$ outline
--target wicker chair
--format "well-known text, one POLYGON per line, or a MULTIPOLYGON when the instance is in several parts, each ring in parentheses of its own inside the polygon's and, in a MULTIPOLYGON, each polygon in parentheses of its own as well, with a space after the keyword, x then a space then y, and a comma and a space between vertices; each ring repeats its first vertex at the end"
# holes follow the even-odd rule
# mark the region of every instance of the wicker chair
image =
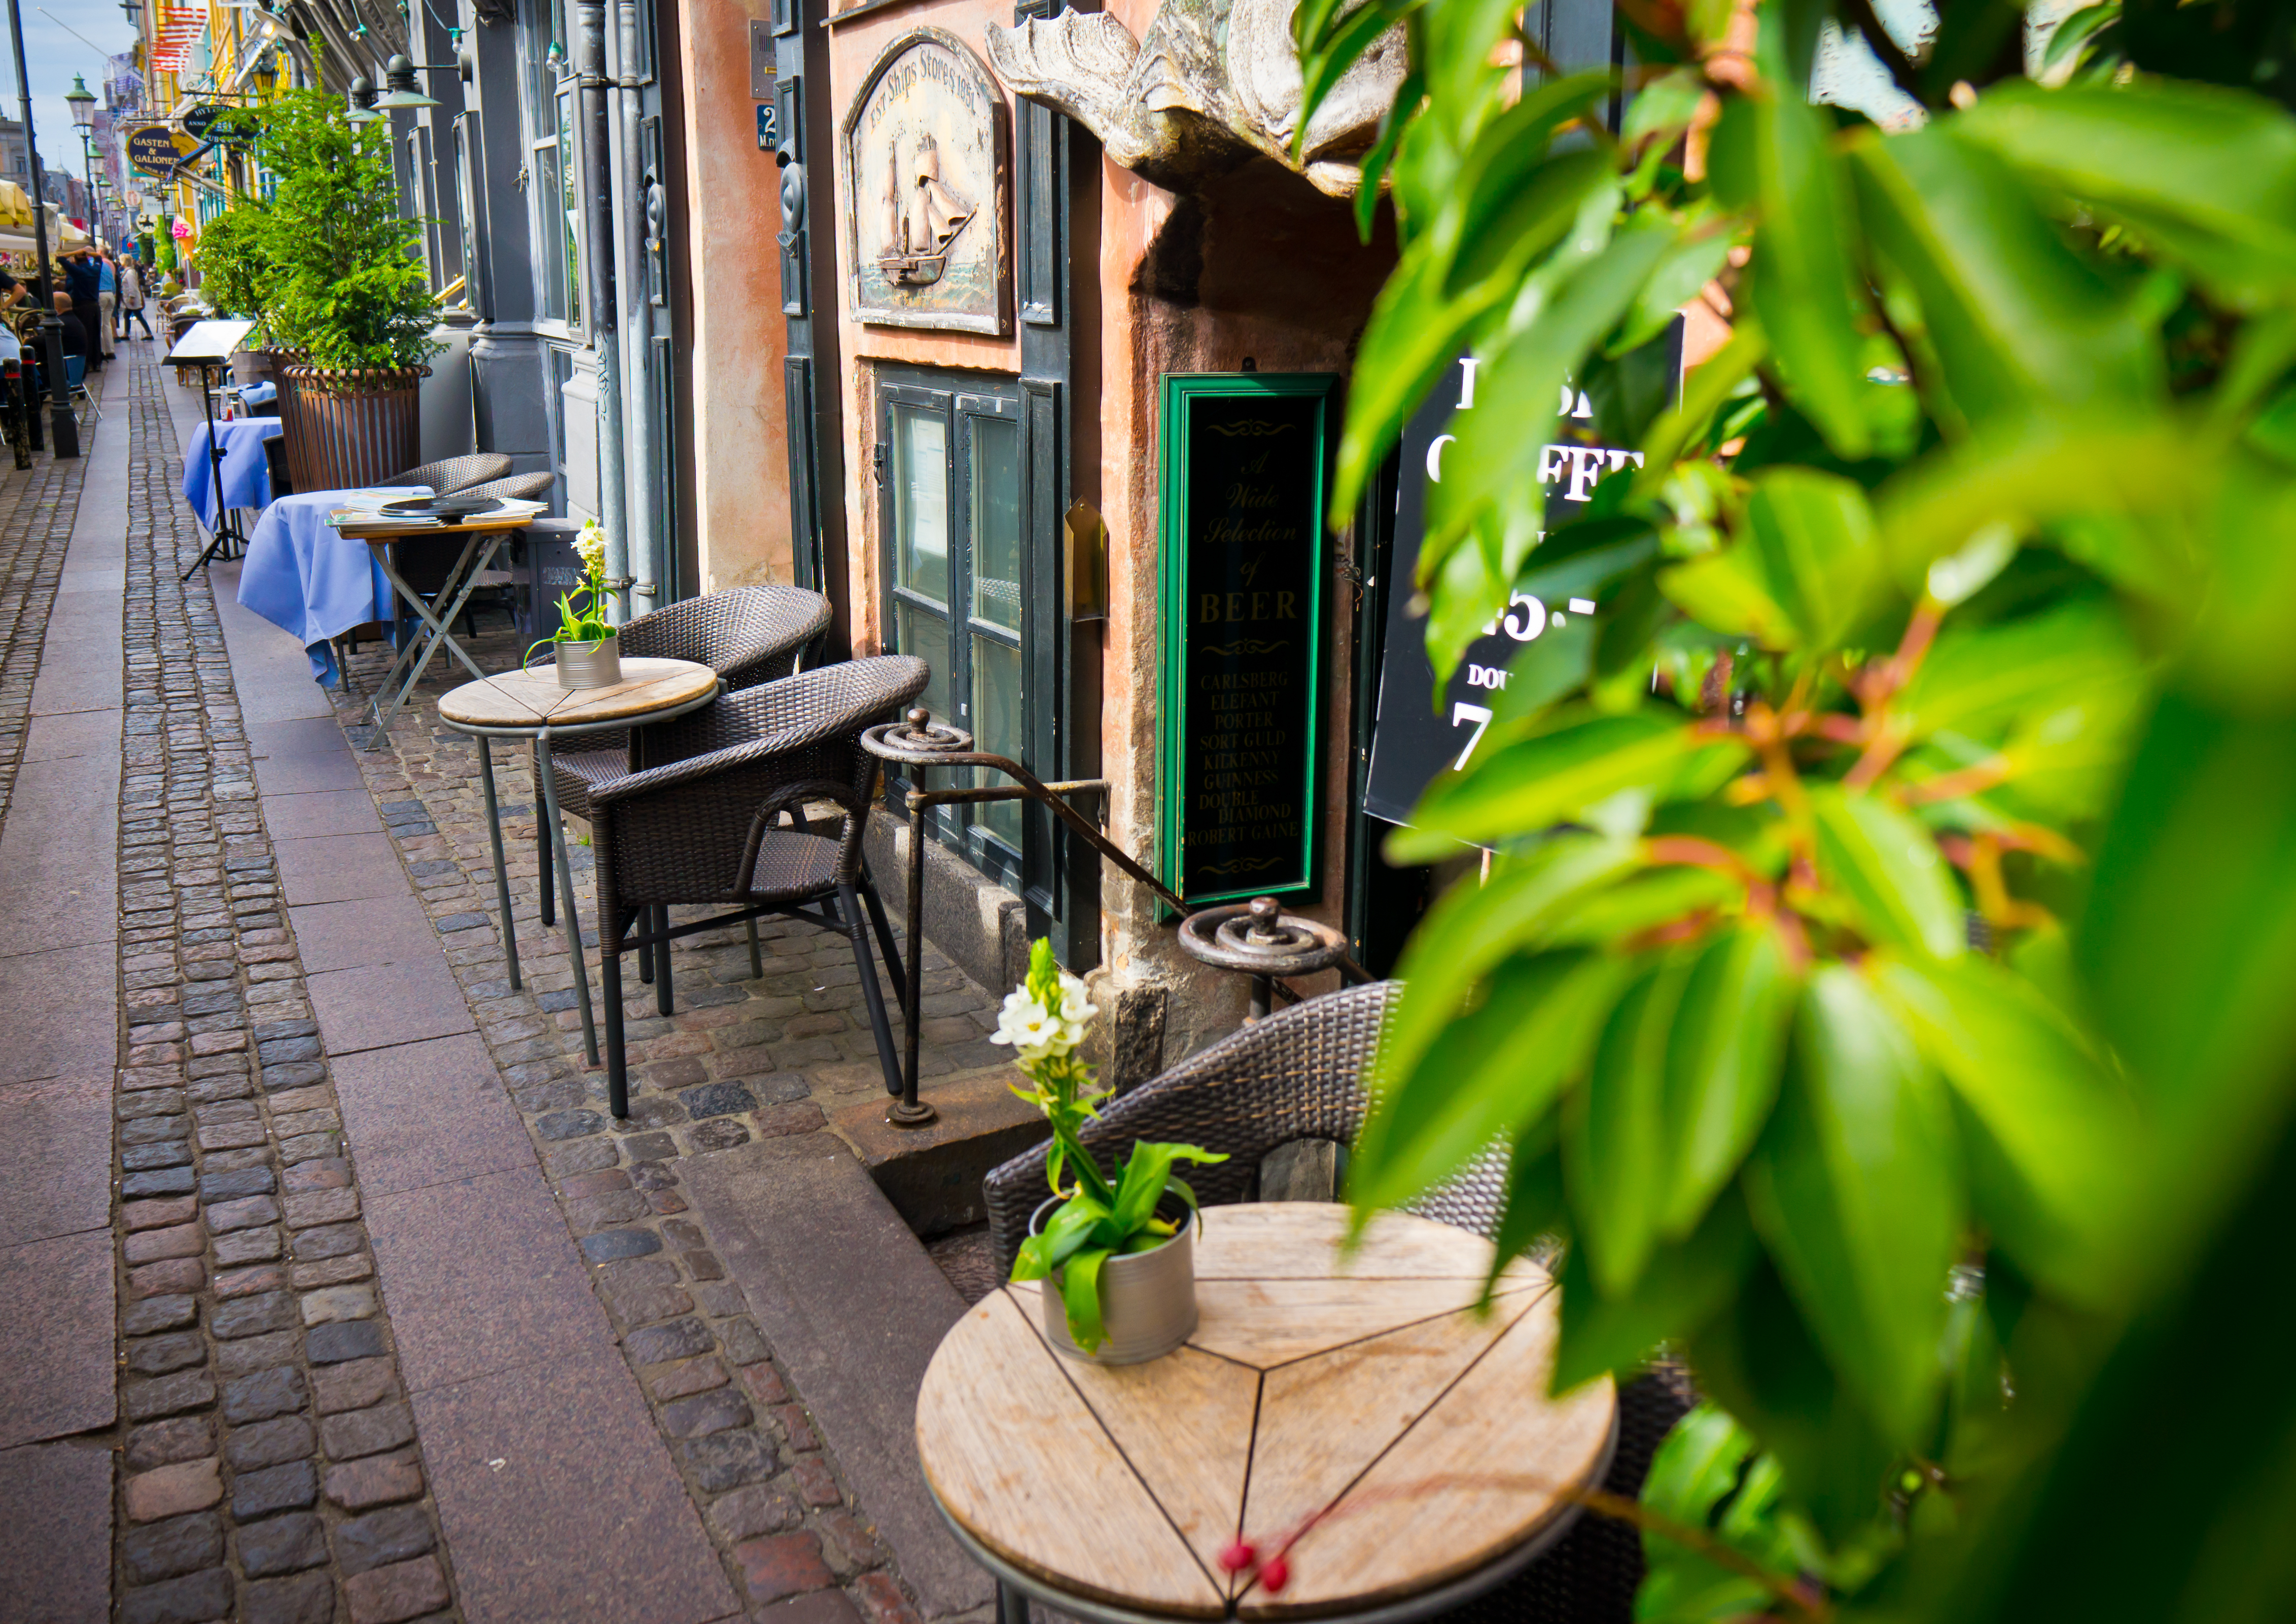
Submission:
POLYGON ((486 453, 440 460, 409 469, 379 482, 382 487, 421 486, 438 495, 458 493, 483 481, 497 480, 509 473, 512 465, 511 458, 498 454, 486 453))
MULTIPOLYGON (((1113 1102, 1078 1136, 1107 1167, 1120 1166, 1136 1139, 1192 1143, 1229 1153, 1229 1161, 1189 1169, 1189 1181, 1205 1204, 1223 1204, 1248 1198, 1261 1159, 1277 1146, 1301 1139, 1354 1140, 1368 1102, 1362 1081, 1399 984, 1382 981, 1308 1000, 1248 1027, 1113 1102)), ((1452 1624, 1629 1624, 1643 1565, 1639 1535, 1628 1525, 1589 1513, 1521 1574, 1448 1615, 1452 1624)), ((1695 1399, 1680 1369, 1661 1366, 1620 1390, 1620 1439, 1603 1488, 1626 1497, 1638 1494, 1655 1449, 1695 1399)), ((1032 1214, 1047 1194, 1045 1145, 992 1169, 983 1184, 999 1275, 1008 1275, 1032 1214)), ((1505 1202, 1505 1163, 1495 1156, 1480 1161, 1414 1207, 1421 1215, 1488 1235, 1495 1232, 1505 1202)))
POLYGON ((547 471, 500 478, 457 488, 447 493, 464 497, 488 497, 499 499, 530 500, 543 496, 551 491, 557 476, 547 471))
POLYGON ((873 923, 888 967, 898 963, 889 922, 862 862, 862 842, 878 765, 858 744, 865 727, 895 718, 929 680, 926 664, 912 656, 882 656, 830 666, 721 696, 713 705, 646 730, 645 757, 658 765, 587 786, 596 879, 610 1102, 617 1117, 627 1112, 619 954, 727 923, 777 913, 843 932, 850 943, 889 1092, 900 1092, 900 1068, 867 938, 873 923), (823 801, 840 808, 841 831, 832 837, 809 826, 805 808, 823 801), (678 905, 732 907, 734 912, 671 928, 666 910, 678 905))
MULTIPOLYGON (((709 665, 724 679, 730 693, 791 676, 800 651, 827 627, 832 615, 827 599, 797 587, 769 586, 734 588, 680 602, 637 618, 619 628, 620 652, 624 656, 681 659, 709 665)), ((650 759, 627 733, 603 733, 585 737, 582 750, 553 753, 556 792, 562 812, 589 819, 592 786, 627 775, 650 759)), ((656 984, 662 1014, 675 1013, 669 979, 656 975, 652 955, 650 949, 640 953, 640 978, 656 984)), ((547 828, 537 828, 537 849, 545 893, 555 882, 547 828)), ((554 902, 545 894, 540 915, 545 927, 554 923, 554 902)), ((761 972, 753 920, 749 925, 753 966, 761 972)))

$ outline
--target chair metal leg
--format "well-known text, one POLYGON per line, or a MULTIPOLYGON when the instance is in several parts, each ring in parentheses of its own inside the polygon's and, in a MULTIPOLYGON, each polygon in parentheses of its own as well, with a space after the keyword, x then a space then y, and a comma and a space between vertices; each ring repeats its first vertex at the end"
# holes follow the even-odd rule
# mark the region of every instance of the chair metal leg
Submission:
POLYGON ((670 923, 668 905, 658 905, 652 911, 652 931, 662 939, 655 945, 654 978, 658 1010, 660 1015, 668 1017, 675 1013, 674 991, 670 972, 669 944, 667 936, 670 923))
POLYGON ((914 1021, 915 1013, 907 1007, 907 989, 905 977, 900 972, 902 959, 894 937, 888 915, 864 861, 858 889, 867 909, 888 972, 893 978, 896 1000, 906 1021, 914 1021))
MULTIPOLYGON (((654 980, 654 947, 650 944, 641 942, 635 949, 639 979, 642 985, 652 985, 654 980)), ((642 937, 652 932, 651 909, 643 908, 639 910, 637 930, 642 937)))
POLYGON ((537 844, 539 866, 539 916, 541 924, 546 929, 555 924, 554 843, 541 812, 545 798, 540 776, 544 769, 538 743, 533 750, 534 791, 533 803, 537 816, 537 844))
MULTIPOLYGON (((610 1110, 617 1120, 628 1117, 622 988, 620 970, 621 944, 626 932, 623 920, 602 918, 600 941, 603 1025, 603 1046, 607 1071, 610 1110)), ((637 916, 642 923, 645 910, 640 909, 637 916)))
POLYGON ((860 973, 861 986, 889 1094, 898 1097, 902 1095, 902 1078, 876 968, 870 951, 867 928, 855 886, 841 882, 838 888, 839 916, 849 936, 860 973))
POLYGON ((1031 1624, 1029 1597, 1014 1587, 999 1579, 996 1583, 996 1624, 1031 1624))
POLYGON ((744 921, 750 956, 750 967, 753 979, 762 979, 763 969, 760 940, 755 917, 744 921))

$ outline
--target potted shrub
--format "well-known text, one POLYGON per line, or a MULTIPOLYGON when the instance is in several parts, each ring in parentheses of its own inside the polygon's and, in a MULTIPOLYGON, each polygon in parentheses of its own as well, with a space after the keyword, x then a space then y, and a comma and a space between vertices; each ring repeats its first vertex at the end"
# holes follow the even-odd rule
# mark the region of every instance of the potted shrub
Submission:
POLYGON ((231 359, 234 378, 241 385, 275 378, 280 354, 267 347, 268 294, 275 278, 267 250, 268 221, 266 204, 256 197, 242 195, 207 225, 201 236, 198 256, 202 298, 217 315, 256 319, 258 326, 231 359))
POLYGON ((384 125, 350 126, 340 99, 316 89, 291 94, 266 109, 258 144, 264 163, 282 178, 262 214, 261 250, 270 277, 262 312, 272 346, 297 352, 298 360, 280 370, 291 476, 299 490, 372 485, 420 461, 418 396, 426 362, 437 350, 428 274, 417 253, 420 221, 402 217, 384 125))
POLYGON ((585 522, 574 544, 586 570, 583 583, 556 601, 562 621, 556 633, 529 646, 525 658, 529 662, 536 649, 553 647, 559 682, 567 688, 608 687, 620 681, 618 632, 603 619, 606 597, 604 578, 605 534, 595 520, 585 522))
POLYGON ((1053 1195, 1037 1209, 1016 1261, 1013 1279, 1049 1281, 1042 1295, 1045 1333, 1056 1352, 1111 1366, 1144 1362, 1178 1348, 1197 1325, 1192 1244, 1199 1217, 1193 1191, 1172 1171, 1176 1162, 1212 1163, 1227 1158, 1191 1145, 1136 1142, 1121 1172, 1111 1181, 1078 1136, 1109 1091, 1095 1087, 1092 1068, 1075 1054, 1095 1010, 1080 979, 1059 968, 1046 939, 1034 941, 1026 981, 1004 999, 992 1042, 1012 1046, 1030 1088, 1013 1090, 1042 1110, 1054 1133, 1046 1170, 1053 1195))

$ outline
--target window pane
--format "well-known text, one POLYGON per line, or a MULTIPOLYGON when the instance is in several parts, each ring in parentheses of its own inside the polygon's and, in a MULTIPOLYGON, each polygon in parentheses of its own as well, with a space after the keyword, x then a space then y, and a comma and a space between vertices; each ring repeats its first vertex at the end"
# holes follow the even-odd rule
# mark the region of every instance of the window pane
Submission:
POLYGON ((574 109, 571 91, 558 97, 558 163, 561 173, 563 235, 562 258, 564 267, 563 318, 572 324, 580 324, 582 295, 578 256, 580 235, 578 171, 574 152, 574 109))
POLYGON ((1017 632, 1021 629, 1020 567, 1019 427, 1013 421, 977 416, 972 420, 971 518, 973 571, 972 613, 977 618, 1017 632))
MULTIPOLYGON (((972 638, 972 720, 977 750, 1020 760, 1023 752, 1023 725, 1021 701, 1021 657, 1019 649, 977 632, 972 638)), ((988 802, 973 808, 974 821, 1016 850, 1021 847, 1021 802, 988 802)), ((980 782, 1004 783, 1004 775, 982 770, 980 782)))
POLYGON ((890 408, 893 512, 897 583, 943 603, 948 601, 950 567, 947 499, 947 463, 946 420, 938 411, 895 403, 890 408))
POLYGON ((897 652, 922 658, 930 668, 930 677, 920 702, 938 719, 956 719, 950 698, 950 648, 947 624, 940 617, 905 603, 896 603, 897 652))
POLYGON ((538 256, 543 285, 542 315, 546 319, 565 320, 568 316, 562 276, 557 268, 564 260, 565 222, 557 204, 562 191, 560 176, 559 147, 554 143, 540 144, 533 150, 533 179, 538 201, 537 216, 541 235, 538 256))

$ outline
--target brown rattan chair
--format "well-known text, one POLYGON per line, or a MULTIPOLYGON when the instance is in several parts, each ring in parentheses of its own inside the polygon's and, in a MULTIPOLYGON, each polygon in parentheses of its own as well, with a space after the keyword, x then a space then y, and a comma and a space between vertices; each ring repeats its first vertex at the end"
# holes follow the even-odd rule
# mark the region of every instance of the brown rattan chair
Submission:
MULTIPOLYGON (((734 693, 791 676, 800 650, 826 629, 832 615, 828 601, 819 594, 791 586, 762 586, 734 588, 681 601, 633 619, 619 628, 619 652, 626 657, 683 659, 711 666, 734 693)), ((609 732, 586 736, 581 750, 553 752, 555 786, 562 812, 588 819, 592 786, 624 776, 661 757, 647 755, 628 733, 609 732)), ((536 841, 543 889, 541 917, 545 927, 554 923, 554 866, 548 830, 538 826, 536 841)), ((651 950, 640 953, 640 979, 655 982, 663 1015, 675 1013, 669 978, 656 975, 651 950)), ((761 973, 753 921, 749 926, 753 964, 761 973)))
POLYGON ((610 1102, 616 1116, 627 1115, 619 954, 636 948, 666 950, 670 939, 732 922, 782 914, 842 932, 851 946, 888 1091, 899 1093, 902 1075, 867 936, 873 923, 888 968, 898 963, 890 927, 862 860, 862 843, 878 762, 859 747, 864 729, 895 718, 928 681, 928 667, 913 656, 880 656, 827 667, 721 696, 710 706, 645 731, 645 758, 657 765, 587 786, 595 867, 610 1102), (673 927, 667 922, 671 906, 725 906, 735 911, 673 927), (807 808, 826 802, 838 808, 840 829, 832 836, 808 824, 807 808))
MULTIPOLYGON (((1280 1145, 1308 1138, 1351 1143, 1369 1103, 1364 1080, 1399 984, 1390 981, 1352 988, 1300 1003, 1246 1028, 1111 1103, 1078 1136, 1108 1169, 1121 1166, 1136 1140, 1178 1141, 1228 1153, 1230 1161, 1188 1169, 1189 1183, 1207 1206, 1249 1199, 1261 1159, 1280 1145)), ((1639 1536, 1632 1526, 1589 1513, 1521 1573, 1447 1616, 1451 1624, 1628 1624, 1644 1567, 1639 1536)), ((1637 1495, 1658 1445, 1695 1400, 1683 1372, 1663 1366, 1620 1387, 1619 1443, 1603 1487, 1627 1498, 1637 1495)), ((1048 1146, 1039 1146, 993 1169, 983 1182, 993 1250, 1000 1275, 1008 1276, 1034 1210, 1049 1194, 1045 1171, 1048 1146)), ((1505 1161, 1487 1156, 1413 1207, 1419 1214, 1488 1236, 1496 1233, 1505 1199, 1505 1161)))
POLYGON ((420 486, 438 496, 459 492, 484 481, 497 480, 509 473, 512 464, 510 457, 490 452, 439 460, 407 470, 378 482, 382 487, 420 486))

